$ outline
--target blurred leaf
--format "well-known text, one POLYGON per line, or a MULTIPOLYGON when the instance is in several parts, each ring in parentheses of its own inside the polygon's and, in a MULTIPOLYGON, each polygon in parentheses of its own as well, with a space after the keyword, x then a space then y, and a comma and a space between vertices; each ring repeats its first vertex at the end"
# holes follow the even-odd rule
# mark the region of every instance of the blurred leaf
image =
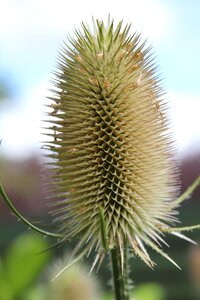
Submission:
POLYGON ((0 300, 12 300, 14 299, 12 295, 12 292, 10 288, 9 284, 6 280, 5 276, 4 275, 4 271, 3 262, 0 256, 0 300))
POLYGON ((0 279, 3 273, 3 263, 1 257, 0 258, 0 279))
POLYGON ((14 300, 14 299, 11 288, 10 287, 9 283, 5 280, 4 279, 2 276, 0 279, 0 300, 14 300))
POLYGON ((113 295, 110 293, 106 293, 108 294, 104 294, 102 300, 113 300, 113 295))
POLYGON ((25 293, 25 294, 22 298, 22 300, 43 300, 48 298, 47 293, 47 288, 44 286, 40 285, 40 286, 35 287, 27 290, 25 293))
POLYGON ((8 250, 5 259, 5 275, 14 295, 17 296, 35 280, 46 263, 48 262, 50 253, 38 254, 43 250, 47 248, 48 246, 47 242, 40 236, 32 233, 27 233, 29 234, 24 234, 20 236, 16 239, 8 250))
POLYGON ((148 284, 143 284, 135 288, 132 293, 132 298, 135 300, 164 300, 165 298, 165 294, 164 290, 161 285, 160 285, 156 283, 146 283, 148 284))

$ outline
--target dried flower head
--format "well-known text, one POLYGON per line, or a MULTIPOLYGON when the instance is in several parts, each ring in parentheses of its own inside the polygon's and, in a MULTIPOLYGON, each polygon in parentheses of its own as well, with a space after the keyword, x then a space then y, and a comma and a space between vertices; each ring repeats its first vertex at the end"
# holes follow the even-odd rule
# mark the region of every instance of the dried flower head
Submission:
POLYGON ((61 300, 68 300, 66 299, 75 300, 80 300, 78 299, 87 300, 99 300, 101 295, 99 283, 96 278, 92 276, 88 277, 88 270, 86 266, 82 264, 78 264, 74 265, 66 272, 56 280, 52 281, 52 280, 65 265, 70 262, 70 257, 64 257, 63 260, 58 259, 54 262, 52 266, 48 268, 48 272, 49 284, 48 282, 49 299, 52 300, 56 299, 61 300))
POLYGON ((145 244, 166 256, 160 249, 160 243, 164 242, 161 236, 163 231, 167 231, 176 220, 175 213, 176 201, 173 200, 177 190, 176 181, 176 168, 173 161, 173 144, 170 137, 166 110, 167 106, 163 97, 163 91, 157 78, 155 65, 149 48, 145 48, 145 43, 141 43, 140 34, 129 35, 129 25, 122 28, 122 21, 114 28, 113 22, 109 21, 107 25, 97 20, 94 24, 93 33, 86 24, 82 24, 82 30, 75 30, 75 38, 70 38, 71 46, 64 47, 60 53, 58 73, 56 73, 54 94, 51 98, 53 110, 49 114, 53 119, 52 134, 53 140, 48 145, 51 151, 49 157, 54 159, 55 175, 53 179, 58 199, 53 213, 59 224, 59 229, 67 239, 79 236, 80 240, 75 252, 84 246, 84 252, 90 252, 93 247, 98 251, 97 260, 103 257, 104 250, 120 245, 122 260, 124 244, 128 243, 136 255, 140 256, 149 266, 154 265, 145 248, 145 244))
MULTIPOLYGON (((45 144, 50 151, 48 157, 53 159, 54 175, 52 179, 55 203, 52 215, 58 226, 59 233, 52 234, 37 228, 41 233, 61 238, 61 243, 71 238, 78 237, 79 242, 75 248, 73 254, 79 253, 75 261, 93 249, 98 252, 92 268, 99 262, 100 264, 107 250, 119 247, 122 263, 124 258, 124 249, 126 245, 150 267, 154 264, 146 250, 146 246, 152 248, 175 264, 162 250, 163 232, 170 232, 189 241, 192 241, 179 232, 183 230, 189 230, 200 227, 198 225, 181 228, 173 227, 176 220, 176 207, 196 188, 200 181, 199 177, 184 194, 174 201, 177 190, 177 170, 173 160, 174 156, 167 115, 167 107, 150 49, 142 42, 139 34, 129 35, 130 25, 123 26, 121 21, 115 28, 112 20, 108 20, 108 25, 96 19, 92 32, 83 22, 81 30, 76 30, 74 38, 70 38, 71 45, 65 45, 60 52, 58 70, 55 76, 53 94, 51 98, 49 117, 50 141, 45 144)), ((35 230, 36 226, 31 224, 14 208, 1 187, 1 193, 8 204, 17 215, 35 230)))

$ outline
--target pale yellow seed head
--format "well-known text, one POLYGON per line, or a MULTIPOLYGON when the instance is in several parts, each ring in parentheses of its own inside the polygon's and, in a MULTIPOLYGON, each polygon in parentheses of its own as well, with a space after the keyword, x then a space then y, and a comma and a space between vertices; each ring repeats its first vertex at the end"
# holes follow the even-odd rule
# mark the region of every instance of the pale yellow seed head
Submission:
POLYGON ((79 237, 80 241, 75 252, 86 246, 89 251, 94 248, 98 253, 99 260, 104 250, 105 242, 111 248, 119 244, 122 250, 124 243, 128 243, 135 254, 139 255, 148 265, 152 266, 152 262, 145 248, 146 244, 159 252, 159 244, 161 240, 161 227, 167 228, 176 221, 174 210, 170 208, 177 190, 176 179, 177 173, 173 158, 173 144, 171 140, 163 92, 156 74, 150 51, 140 41, 140 34, 129 35, 129 26, 122 27, 121 22, 114 28, 113 22, 107 25, 97 20, 95 32, 83 25, 82 31, 76 31, 77 39, 71 41, 71 47, 63 50, 60 54, 58 75, 56 79, 55 100, 59 108, 59 114, 56 108, 50 115, 54 117, 53 134, 54 141, 51 145, 52 154, 48 155, 55 160, 54 164, 56 173, 53 179, 58 202, 54 211, 55 220, 59 222, 59 230, 68 238, 79 237), (105 229, 101 228, 99 218, 99 208, 103 211, 103 218, 105 222, 105 229), (100 239, 105 235, 105 240, 100 239), (70 54, 67 58, 65 53, 70 54))

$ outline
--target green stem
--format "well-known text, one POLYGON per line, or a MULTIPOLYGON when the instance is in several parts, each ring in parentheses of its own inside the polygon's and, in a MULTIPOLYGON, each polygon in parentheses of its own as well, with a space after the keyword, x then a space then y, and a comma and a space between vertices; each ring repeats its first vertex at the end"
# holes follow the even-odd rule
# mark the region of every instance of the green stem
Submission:
POLYGON ((24 217, 22 215, 14 206, 11 201, 8 197, 3 188, 1 184, 0 185, 0 194, 3 198, 5 202, 10 208, 17 217, 29 227, 38 232, 46 236, 48 236, 56 238, 64 238, 64 235, 58 234, 60 233, 55 233, 49 232, 38 227, 33 224, 24 217))
POLYGON ((111 260, 112 267, 113 281, 114 286, 115 300, 127 300, 131 299, 129 297, 128 278, 127 261, 127 249, 125 249, 124 260, 123 267, 122 264, 121 259, 120 250, 118 246, 114 247, 116 248, 110 250, 111 260), (123 274, 122 272, 123 269, 123 274))

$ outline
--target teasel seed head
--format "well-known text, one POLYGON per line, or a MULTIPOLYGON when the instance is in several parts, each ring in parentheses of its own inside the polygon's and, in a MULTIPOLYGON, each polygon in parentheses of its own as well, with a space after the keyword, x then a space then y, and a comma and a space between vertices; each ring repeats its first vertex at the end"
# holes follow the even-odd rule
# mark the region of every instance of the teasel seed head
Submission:
POLYGON ((49 114, 51 140, 46 143, 51 152, 47 156, 54 160, 50 163, 54 166, 53 187, 53 198, 57 197, 52 213, 65 240, 78 237, 79 242, 73 253, 87 254, 93 249, 98 252, 92 269, 97 262, 101 262, 107 250, 119 245, 122 261, 125 243, 129 245, 134 255, 138 255, 145 263, 152 267, 153 263, 145 247, 149 246, 170 260, 161 248, 161 244, 165 243, 161 236, 176 220, 176 205, 174 200, 177 190, 177 171, 174 162, 174 148, 170 133, 167 115, 167 106, 150 47, 146 48, 146 42, 141 42, 140 34, 135 33, 130 36, 130 25, 123 26, 121 21, 115 28, 112 20, 105 23, 96 19, 93 31, 83 22, 81 30, 75 30, 75 36, 70 39, 70 45, 65 45, 59 53, 58 70, 55 75, 51 107, 49 114))
POLYGON ((47 270, 48 273, 47 278, 49 279, 48 288, 49 296, 48 294, 50 300, 58 299, 59 300, 64 300, 68 299, 75 300, 81 299, 86 300, 99 300, 101 297, 101 291, 99 283, 96 277, 92 276, 87 276, 89 271, 87 267, 83 263, 79 263, 73 266, 66 272, 61 276, 57 277, 57 275, 60 271, 65 265, 70 263, 70 256, 64 256, 63 260, 59 259, 55 260, 52 265, 47 270), (55 278, 56 276, 56 280, 51 280, 55 278))

